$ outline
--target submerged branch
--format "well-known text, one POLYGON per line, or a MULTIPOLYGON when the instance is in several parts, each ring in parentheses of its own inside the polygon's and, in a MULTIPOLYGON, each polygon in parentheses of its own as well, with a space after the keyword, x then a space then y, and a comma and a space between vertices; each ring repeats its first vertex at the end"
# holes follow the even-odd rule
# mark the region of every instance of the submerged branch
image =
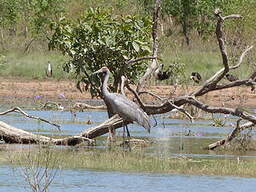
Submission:
POLYGON ((95 106, 84 103, 83 103, 78 102, 74 104, 73 108, 76 109, 82 110, 85 109, 100 109, 105 110, 108 108, 104 105, 95 106))
POLYGON ((243 119, 239 119, 237 122, 236 127, 227 137, 226 139, 222 139, 209 145, 208 146, 206 149, 211 150, 217 149, 216 148, 227 144, 235 138, 240 132, 244 130, 252 127, 256 125, 255 124, 251 122, 248 122, 240 126, 240 121, 243 119))
POLYGON ((59 131, 60 129, 60 125, 54 123, 40 117, 30 115, 25 112, 20 108, 19 107, 15 107, 13 108, 8 110, 0 113, 0 115, 5 115, 12 112, 20 113, 29 118, 30 118, 42 121, 52 125, 58 128, 59 131))

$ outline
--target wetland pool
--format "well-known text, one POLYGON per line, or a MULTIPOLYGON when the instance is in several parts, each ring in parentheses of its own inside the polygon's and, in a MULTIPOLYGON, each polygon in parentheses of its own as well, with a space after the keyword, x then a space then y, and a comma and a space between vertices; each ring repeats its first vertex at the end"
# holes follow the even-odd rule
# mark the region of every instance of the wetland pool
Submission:
MULTIPOLYGON (((59 192, 66 191, 70 192, 77 191, 88 191, 99 192, 112 191, 117 192, 140 191, 145 191, 149 192, 158 191, 164 192, 171 191, 193 191, 197 192, 204 191, 254 191, 256 187, 256 178, 229 177, 225 176, 202 176, 175 174, 143 173, 92 170, 82 169, 62 169, 56 176, 53 182, 50 186, 49 191, 59 192)), ((232 124, 236 123, 236 117, 219 115, 215 117, 225 120, 225 126, 219 127, 214 125, 213 120, 196 120, 193 124, 186 120, 167 118, 171 113, 169 114, 155 116, 158 123, 156 127, 153 127, 150 135, 141 127, 135 124, 129 125, 129 129, 132 137, 139 138, 145 138, 154 142, 144 149, 150 155, 178 156, 187 157, 236 159, 236 157, 255 160, 256 155, 255 151, 238 152, 240 153, 221 151, 207 151, 202 148, 224 137, 233 129, 232 124)), ((28 114, 41 117, 52 121, 61 125, 61 132, 52 126, 17 114, 9 114, 1 117, 0 120, 5 122, 15 127, 38 134, 55 135, 75 135, 88 128, 96 125, 107 119, 107 113, 104 111, 93 111, 77 112, 75 116, 69 112, 65 111, 48 111, 26 110, 28 114), (88 124, 89 119, 91 124, 88 124)), ((0 192, 11 191, 15 192, 28 191, 29 188, 23 178, 14 174, 11 166, 7 165, 0 165, 0 192)), ((108 135, 104 135, 97 144, 97 147, 106 147, 105 142, 108 135)), ((116 134, 122 136, 122 128, 116 134)))
MULTIPOLYGON (((150 134, 143 128, 135 124, 131 124, 128 126, 132 137, 148 139, 154 143, 146 149, 151 153, 156 153, 154 154, 164 153, 168 155, 177 155, 197 157, 232 157, 236 158, 238 155, 245 158, 256 158, 256 153, 253 151, 247 151, 242 153, 238 153, 221 151, 212 151, 204 150, 203 147, 205 147, 209 144, 227 136, 233 129, 232 125, 234 125, 237 119, 232 116, 216 115, 216 118, 220 119, 226 126, 215 126, 213 121, 210 120, 211 116, 206 118, 206 120, 197 120, 192 123, 188 120, 184 120, 171 118, 167 118, 173 113, 167 113, 167 114, 155 116, 157 123, 156 127, 153 127, 150 134)), ((25 110, 28 114, 41 117, 49 120, 62 126, 60 132, 54 126, 35 120, 27 118, 18 114, 9 114, 1 117, 0 120, 15 127, 37 134, 52 135, 61 135, 65 136, 78 134, 86 129, 96 125, 102 122, 108 118, 106 111, 94 111, 76 112, 76 116, 68 111, 55 111, 25 110)), ((107 138, 108 134, 105 134, 102 138, 97 140, 97 147, 106 147, 107 138)), ((123 128, 117 130, 117 136, 123 136, 123 128)), ((153 117, 151 118, 153 125, 154 123, 153 117)), ((253 130, 251 134, 256 133, 253 130)))

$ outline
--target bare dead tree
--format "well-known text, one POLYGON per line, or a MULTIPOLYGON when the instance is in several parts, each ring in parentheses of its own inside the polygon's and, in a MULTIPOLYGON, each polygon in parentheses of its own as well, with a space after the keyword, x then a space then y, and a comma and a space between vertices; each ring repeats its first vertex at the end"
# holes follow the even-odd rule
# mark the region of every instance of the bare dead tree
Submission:
POLYGON ((137 92, 138 92, 144 87, 146 82, 149 78, 152 73, 158 68, 157 58, 158 54, 158 30, 159 20, 161 5, 161 0, 155 0, 155 6, 153 14, 153 18, 152 35, 153 42, 152 47, 153 47, 152 56, 155 59, 152 59, 152 62, 147 69, 145 73, 141 79, 139 81, 137 88, 137 92))

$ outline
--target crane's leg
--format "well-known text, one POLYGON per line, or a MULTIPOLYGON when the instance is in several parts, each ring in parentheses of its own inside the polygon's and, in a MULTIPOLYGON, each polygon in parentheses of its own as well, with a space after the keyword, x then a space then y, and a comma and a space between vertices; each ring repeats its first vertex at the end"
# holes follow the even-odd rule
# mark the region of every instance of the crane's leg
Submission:
POLYGON ((123 141, 125 141, 125 126, 123 126, 123 141))
POLYGON ((126 130, 127 134, 127 136, 130 140, 130 133, 127 125, 125 125, 126 130))
POLYGON ((114 129, 110 127, 109 129, 109 133, 108 140, 110 143, 115 141, 115 137, 114 139, 115 135, 115 130, 114 129))
POLYGON ((130 134, 128 128, 128 126, 127 125, 123 125, 123 147, 127 146, 129 150, 130 151, 131 151, 130 140, 130 134), (128 138, 129 139, 125 140, 125 133, 126 131, 126 135, 128 138))

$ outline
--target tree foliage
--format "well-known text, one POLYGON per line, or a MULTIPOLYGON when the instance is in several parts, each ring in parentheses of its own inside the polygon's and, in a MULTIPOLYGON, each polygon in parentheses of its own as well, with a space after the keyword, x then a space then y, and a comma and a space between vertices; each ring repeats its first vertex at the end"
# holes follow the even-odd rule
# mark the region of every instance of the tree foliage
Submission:
POLYGON ((134 16, 113 16, 109 11, 98 9, 89 9, 82 18, 77 21, 67 19, 63 17, 59 21, 52 24, 53 35, 49 44, 49 49, 58 49, 64 54, 68 55, 71 59, 64 66, 65 71, 69 72, 73 70, 77 76, 79 82, 77 83, 84 82, 88 90, 90 84, 90 90, 93 96, 97 95, 94 88, 91 83, 90 74, 103 66, 107 66, 113 74, 113 84, 111 88, 116 92, 122 75, 126 76, 132 80, 136 80, 147 67, 145 61, 141 61, 134 64, 127 64, 128 60, 148 55, 150 52, 150 37, 151 21, 148 17, 134 16))
POLYGON ((60 13, 64 11, 64 4, 67 0, 0 0, 0 26, 4 28, 15 28, 15 30, 20 27, 21 29, 24 26, 31 29, 30 32, 38 34, 45 31, 45 30, 50 23, 50 21, 54 19, 60 15, 60 13))

